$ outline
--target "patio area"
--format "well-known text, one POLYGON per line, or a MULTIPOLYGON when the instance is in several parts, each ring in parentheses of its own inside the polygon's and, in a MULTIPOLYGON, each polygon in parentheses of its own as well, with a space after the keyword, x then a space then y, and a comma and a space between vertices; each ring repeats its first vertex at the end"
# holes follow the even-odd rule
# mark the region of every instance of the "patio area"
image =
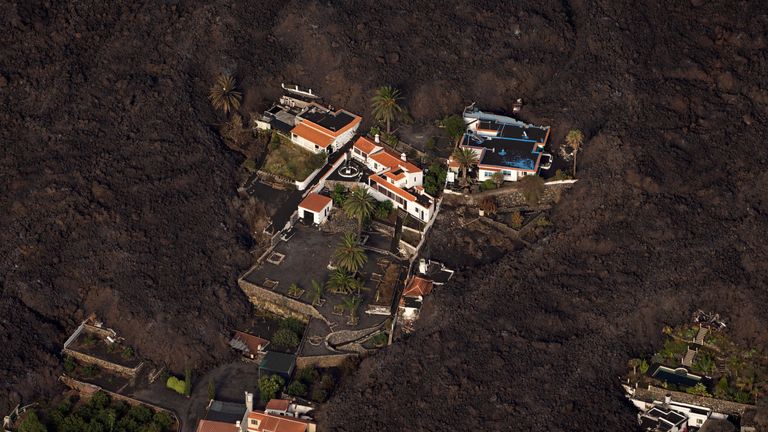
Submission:
MULTIPOLYGON (((339 233, 325 233, 314 228, 297 224, 295 234, 287 241, 280 242, 259 267, 255 268, 244 277, 246 281, 303 303, 311 305, 313 300, 312 285, 313 280, 324 285, 328 280, 330 271, 328 266, 343 234, 339 233)), ((406 265, 390 255, 366 250, 367 261, 358 274, 363 282, 363 287, 359 293, 362 301, 357 310, 357 322, 351 321, 349 311, 343 308, 342 304, 348 296, 324 291, 322 304, 313 306, 327 321, 327 333, 343 330, 358 330, 372 327, 380 324, 389 318, 394 295, 402 286, 407 269, 406 265), (372 304, 381 314, 369 314, 365 313, 372 304)))

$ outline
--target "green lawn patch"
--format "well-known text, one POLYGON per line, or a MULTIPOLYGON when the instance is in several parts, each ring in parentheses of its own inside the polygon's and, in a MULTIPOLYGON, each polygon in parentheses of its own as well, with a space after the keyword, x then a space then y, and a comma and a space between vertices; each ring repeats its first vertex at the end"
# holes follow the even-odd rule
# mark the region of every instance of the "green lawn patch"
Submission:
POLYGON ((303 181, 313 172, 324 165, 326 158, 324 153, 315 154, 302 148, 283 137, 279 137, 279 144, 270 145, 270 149, 262 167, 263 171, 290 179, 296 181, 303 181))

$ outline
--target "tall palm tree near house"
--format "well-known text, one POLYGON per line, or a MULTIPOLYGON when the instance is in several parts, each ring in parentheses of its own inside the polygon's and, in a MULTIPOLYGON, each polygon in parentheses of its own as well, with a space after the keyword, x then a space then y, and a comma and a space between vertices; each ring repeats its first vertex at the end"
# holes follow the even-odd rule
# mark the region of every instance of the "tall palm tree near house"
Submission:
POLYGON ((352 274, 356 273, 359 269, 363 267, 367 261, 367 257, 364 250, 359 243, 357 237, 353 234, 349 233, 345 233, 334 254, 334 258, 338 267, 347 271, 352 274))
POLYGON ((383 86, 378 88, 371 100, 372 106, 372 114, 377 121, 386 122, 386 130, 388 134, 391 133, 391 122, 404 113, 404 108, 398 103, 402 98, 399 90, 390 86, 383 86))
POLYGON ((339 268, 331 272, 329 279, 326 283, 326 286, 330 292, 338 294, 351 294, 356 288, 356 279, 344 269, 339 268))
POLYGON ((223 111, 226 115, 238 109, 242 100, 242 93, 237 89, 237 85, 233 76, 227 73, 225 73, 218 76, 215 83, 211 88, 209 94, 209 98, 214 108, 223 111))
POLYGON ((345 200, 343 206, 344 211, 348 216, 357 220, 358 222, 358 234, 362 233, 363 222, 371 216, 375 205, 375 199, 368 193, 367 189, 360 187, 355 187, 345 200))
POLYGON ((571 129, 567 134, 565 139, 567 144, 572 148, 573 162, 573 176, 576 177, 576 156, 582 145, 584 141, 584 136, 583 132, 577 129, 571 129))
POLYGON ((357 315, 357 311, 362 302, 361 296, 351 296, 343 299, 342 303, 344 308, 348 310, 350 314, 350 321, 354 321, 357 315))
POLYGON ((465 186, 467 183, 467 177, 468 169, 472 166, 478 164, 478 158, 476 153, 471 149, 461 147, 457 147, 454 151, 452 155, 454 159, 459 165, 462 171, 462 182, 465 186))

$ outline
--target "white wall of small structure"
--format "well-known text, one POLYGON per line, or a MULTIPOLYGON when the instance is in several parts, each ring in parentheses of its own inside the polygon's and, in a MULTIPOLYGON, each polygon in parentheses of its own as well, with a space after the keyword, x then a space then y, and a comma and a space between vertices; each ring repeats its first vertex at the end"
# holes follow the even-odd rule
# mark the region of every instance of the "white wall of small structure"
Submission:
POLYGON ((298 210, 298 214, 299 218, 303 220, 305 217, 306 213, 311 213, 313 216, 313 223, 319 225, 323 223, 327 220, 329 214, 332 207, 332 203, 329 203, 323 210, 319 212, 315 212, 299 207, 298 210))

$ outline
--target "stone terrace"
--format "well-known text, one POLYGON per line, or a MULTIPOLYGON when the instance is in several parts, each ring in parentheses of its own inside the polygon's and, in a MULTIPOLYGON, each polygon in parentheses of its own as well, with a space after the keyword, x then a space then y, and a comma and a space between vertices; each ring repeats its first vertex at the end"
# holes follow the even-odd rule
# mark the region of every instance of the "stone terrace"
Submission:
MULTIPOLYGON (((339 233, 330 234, 299 224, 293 237, 286 242, 280 242, 259 266, 253 269, 243 277, 245 281, 263 288, 269 289, 286 297, 290 286, 295 283, 305 291, 297 301, 310 305, 312 300, 311 289, 311 281, 315 280, 323 284, 328 280, 329 271, 327 267, 343 234, 339 233), (277 287, 269 288, 267 281, 278 281, 277 287)), ((315 308, 325 319, 327 326, 312 327, 315 331, 309 333, 318 337, 342 330, 360 330, 378 326, 388 319, 388 315, 372 315, 364 313, 368 306, 375 299, 376 293, 377 281, 372 279, 375 273, 382 275, 384 266, 390 263, 400 264, 393 256, 366 250, 368 261, 360 273, 363 277, 365 289, 360 292, 363 300, 358 310, 359 322, 355 325, 348 325, 349 312, 345 310, 342 314, 334 313, 334 307, 340 304, 346 296, 327 292, 323 293, 324 305, 315 308)), ((406 270, 405 264, 401 263, 403 275, 406 270)), ((397 285, 396 290, 403 287, 397 285)))

